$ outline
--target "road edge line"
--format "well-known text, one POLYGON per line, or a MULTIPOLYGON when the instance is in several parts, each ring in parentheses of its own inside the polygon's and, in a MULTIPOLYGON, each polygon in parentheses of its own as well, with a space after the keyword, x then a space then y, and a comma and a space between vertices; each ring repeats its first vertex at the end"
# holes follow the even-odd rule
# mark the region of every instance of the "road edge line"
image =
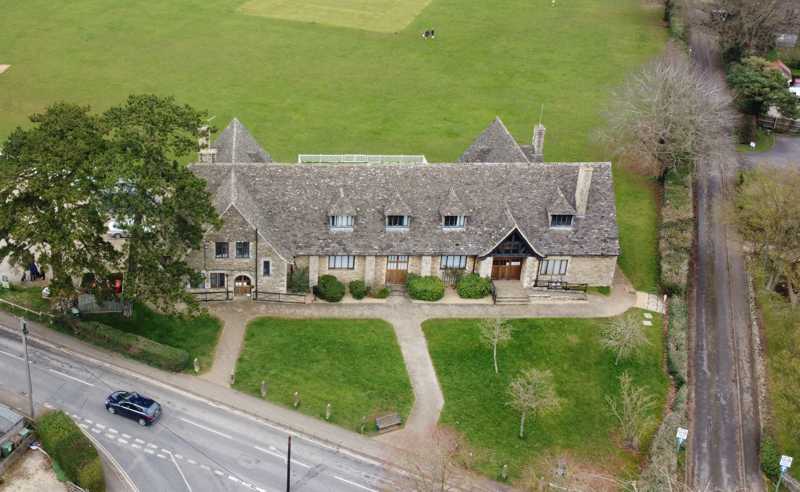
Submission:
POLYGON ((121 477, 123 482, 126 483, 129 488, 133 492, 141 492, 136 485, 124 469, 108 450, 95 438, 83 428, 79 427, 82 432, 105 457, 115 470, 117 474, 121 477))

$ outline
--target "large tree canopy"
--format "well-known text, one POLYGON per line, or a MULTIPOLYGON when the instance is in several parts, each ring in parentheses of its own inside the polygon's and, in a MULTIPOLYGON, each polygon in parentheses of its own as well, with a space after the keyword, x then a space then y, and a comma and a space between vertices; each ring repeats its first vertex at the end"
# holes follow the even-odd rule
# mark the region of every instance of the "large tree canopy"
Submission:
POLYGON ((195 307, 194 298, 185 291, 186 283, 198 274, 186 263, 187 251, 201 247, 203 234, 208 227, 219 225, 220 220, 205 189, 205 183, 181 164, 180 159, 197 149, 197 130, 203 123, 205 114, 167 98, 150 95, 133 95, 122 105, 108 109, 101 118, 109 130, 106 164, 112 171, 114 187, 107 197, 112 215, 128 229, 129 237, 125 244, 125 273, 123 288, 125 298, 132 301, 148 302, 165 311, 171 311, 180 301, 195 307))
POLYGON ((107 217, 102 195, 107 169, 99 164, 98 156, 105 151, 102 124, 99 119, 89 113, 89 108, 65 103, 51 105, 44 113, 31 115, 32 128, 27 129, 17 128, 4 143, 0 166, 0 258, 7 258, 14 264, 25 267, 35 259, 45 269, 51 272, 51 292, 62 300, 76 293, 72 280, 87 272, 102 275, 115 264, 119 256, 103 237, 107 217))
POLYGON ((767 60, 757 57, 749 57, 732 65, 727 76, 729 82, 736 94, 736 102, 745 113, 756 116, 763 115, 768 112, 771 106, 777 107, 781 113, 788 118, 795 118, 798 114, 798 104, 797 97, 789 91, 787 81, 780 72, 770 67, 767 60))
POLYGON ((775 46, 776 36, 780 33, 797 31, 798 11, 795 4, 782 0, 716 0, 707 4, 709 24, 712 29, 717 32, 721 50, 726 61, 735 62, 744 57, 756 55, 764 55, 775 46))

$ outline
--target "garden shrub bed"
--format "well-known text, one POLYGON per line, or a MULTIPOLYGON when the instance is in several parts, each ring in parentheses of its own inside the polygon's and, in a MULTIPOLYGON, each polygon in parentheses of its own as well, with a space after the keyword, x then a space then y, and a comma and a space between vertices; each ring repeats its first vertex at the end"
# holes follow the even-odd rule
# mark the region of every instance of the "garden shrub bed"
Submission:
POLYGON ((363 280, 354 280, 349 283, 348 287, 351 295, 354 299, 361 300, 369 294, 369 288, 363 280))
POLYGON ((343 283, 338 280, 334 275, 322 275, 318 281, 318 285, 314 287, 314 292, 317 297, 329 302, 339 302, 345 296, 345 287, 343 283))
POLYGON ((409 274, 406 287, 409 297, 414 300, 433 301, 438 301, 444 297, 445 290, 445 286, 443 281, 437 277, 431 276, 420 276, 413 274, 409 274))
POLYGON ((96 321, 80 321, 69 319, 63 319, 58 324, 66 331, 77 338, 124 355, 133 359, 161 369, 177 372, 186 369, 190 360, 189 354, 184 350, 172 347, 138 335, 122 331, 112 327, 96 321))
POLYGON ((491 294, 492 290, 491 279, 484 277, 482 277, 476 273, 472 273, 462 277, 458 282, 456 288, 458 294, 461 298, 472 299, 476 299, 483 298, 491 294))
POLYGON ((99 455, 91 442, 74 422, 62 411, 53 411, 40 416, 36 423, 36 431, 44 449, 63 471, 68 479, 89 492, 105 492, 105 484, 103 471, 99 455))
POLYGON ((673 172, 668 173, 664 185, 662 215, 662 221, 659 236, 659 251, 661 259, 661 285, 664 292, 670 295, 683 295, 686 291, 691 253, 694 233, 694 215, 691 184, 691 175, 673 172))

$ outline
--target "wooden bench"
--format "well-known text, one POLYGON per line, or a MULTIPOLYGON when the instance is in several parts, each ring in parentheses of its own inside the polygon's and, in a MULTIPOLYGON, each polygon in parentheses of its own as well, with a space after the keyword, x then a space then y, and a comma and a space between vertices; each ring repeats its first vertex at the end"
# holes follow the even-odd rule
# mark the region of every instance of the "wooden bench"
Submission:
POLYGON ((398 428, 402 425, 402 418, 396 413, 393 413, 385 415, 376 418, 376 427, 379 433, 389 432, 398 428))

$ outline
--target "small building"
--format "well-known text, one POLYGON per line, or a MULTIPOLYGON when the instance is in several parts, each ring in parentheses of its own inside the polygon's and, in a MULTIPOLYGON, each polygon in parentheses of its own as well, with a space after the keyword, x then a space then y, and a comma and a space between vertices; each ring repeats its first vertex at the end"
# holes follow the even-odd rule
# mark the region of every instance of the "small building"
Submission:
POLYGON ((345 283, 358 278, 373 286, 404 283, 409 273, 445 277, 450 271, 475 272, 492 279, 514 281, 526 288, 560 282, 605 286, 612 284, 619 248, 611 163, 543 163, 544 126, 538 125, 531 145, 518 145, 498 117, 472 144, 456 163, 394 164, 276 164, 236 118, 189 169, 205 181, 225 225, 204 235, 203 248, 190 254, 191 264, 205 275, 205 288, 232 288, 237 295, 248 295, 253 288, 260 292, 286 292, 288 276, 293 269, 307 268, 310 286, 315 286, 321 275, 332 274, 345 283))

